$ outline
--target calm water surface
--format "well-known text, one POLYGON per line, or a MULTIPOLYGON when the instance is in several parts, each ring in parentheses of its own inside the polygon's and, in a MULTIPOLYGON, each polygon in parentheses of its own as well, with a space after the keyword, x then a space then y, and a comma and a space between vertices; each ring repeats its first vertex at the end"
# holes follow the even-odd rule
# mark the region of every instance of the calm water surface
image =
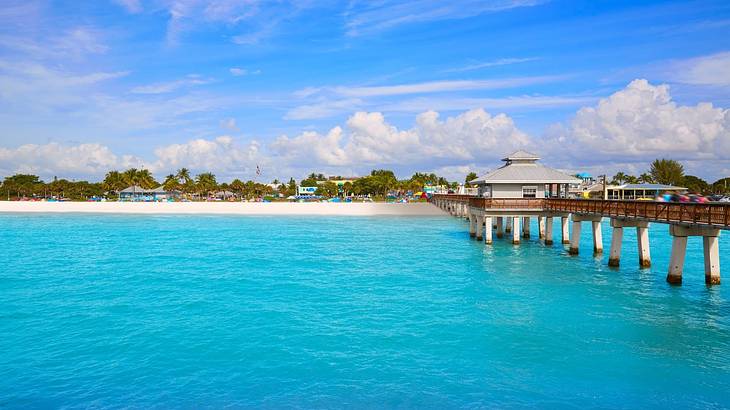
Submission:
MULTIPOLYGON (((580 257, 570 257, 560 243, 547 248, 535 238, 516 247, 503 240, 490 247, 468 239, 467 224, 451 217, 415 218, 176 216, 0 215, 0 408, 38 407, 329 408, 472 408, 479 407, 718 408, 730 406, 730 246, 727 235, 720 241, 724 285, 708 288, 704 285, 701 240, 690 239, 683 287, 670 287, 665 281, 670 245, 666 225, 651 226, 653 268, 638 270, 635 231, 626 229, 622 267, 616 271, 591 255, 590 230, 586 224, 580 257)), ((604 239, 607 253, 611 234, 605 223, 604 239)))

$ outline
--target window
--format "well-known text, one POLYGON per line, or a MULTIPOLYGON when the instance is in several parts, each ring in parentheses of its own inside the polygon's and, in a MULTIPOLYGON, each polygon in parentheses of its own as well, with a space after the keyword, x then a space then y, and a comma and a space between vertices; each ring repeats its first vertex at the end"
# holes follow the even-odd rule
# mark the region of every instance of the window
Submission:
POLYGON ((536 186, 523 186, 522 189, 522 197, 525 198, 536 198, 536 194, 537 188, 536 186))

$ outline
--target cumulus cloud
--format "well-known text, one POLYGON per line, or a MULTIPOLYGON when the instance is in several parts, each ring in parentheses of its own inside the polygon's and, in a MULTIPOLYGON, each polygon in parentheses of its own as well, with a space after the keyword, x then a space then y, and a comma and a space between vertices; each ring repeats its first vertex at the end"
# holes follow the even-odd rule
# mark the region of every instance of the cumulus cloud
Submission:
POLYGON ((579 160, 584 159, 600 160, 633 158, 647 160, 660 156, 665 156, 680 159, 727 159, 730 155, 730 114, 728 110, 716 107, 709 103, 701 103, 695 106, 680 106, 673 102, 667 85, 653 86, 647 80, 633 80, 626 88, 600 101, 596 107, 585 107, 579 110, 568 126, 556 126, 550 133, 552 137, 548 139, 548 147, 558 154, 567 154, 579 160))
POLYGON ((243 175, 247 173, 257 165, 268 163, 267 159, 260 153, 260 144, 256 141, 251 141, 243 146, 238 146, 231 136, 221 136, 212 140, 202 139, 197 139, 181 144, 173 144, 158 148, 154 152, 156 159, 150 166, 153 171, 159 173, 166 173, 184 167, 196 170, 207 170, 227 175, 243 175))
POLYGON ((66 146, 54 143, 40 145, 34 144, 26 144, 13 149, 0 148, 0 171, 6 174, 17 173, 32 173, 47 177, 58 175, 60 177, 81 177, 102 175, 109 170, 121 166, 137 166, 141 164, 140 160, 132 156, 117 157, 108 147, 98 144, 82 144, 74 146, 66 146))
POLYGON ((340 127, 333 128, 325 135, 309 131, 292 138, 281 136, 272 145, 273 152, 290 161, 307 161, 328 166, 355 164, 368 166, 392 164, 424 164, 434 161, 451 161, 460 162, 498 158, 507 151, 526 146, 529 142, 529 137, 517 128, 511 118, 503 114, 493 116, 481 109, 475 109, 442 121, 438 113, 431 111, 417 115, 415 127, 408 129, 399 129, 386 121, 382 113, 358 112, 348 119, 345 131, 340 127))

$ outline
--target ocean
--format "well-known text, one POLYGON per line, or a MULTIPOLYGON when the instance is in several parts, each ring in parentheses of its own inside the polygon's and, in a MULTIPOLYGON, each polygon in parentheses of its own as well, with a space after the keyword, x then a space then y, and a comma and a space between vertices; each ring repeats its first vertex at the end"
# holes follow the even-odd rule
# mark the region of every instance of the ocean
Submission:
POLYGON ((469 238, 467 222, 451 217, 302 217, 79 215, 0 214, 0 408, 491 408, 730 408, 730 239, 725 232, 720 241, 723 286, 705 287, 701 239, 690 238, 682 287, 665 283, 671 242, 666 224, 650 225, 652 268, 638 269, 635 230, 625 229, 621 268, 606 266, 611 236, 607 220, 603 225, 604 256, 593 258, 590 223, 584 225, 580 256, 570 256, 559 240, 560 226, 555 224, 556 244, 548 247, 538 241, 535 220, 532 227, 533 237, 514 247, 507 237, 488 246, 469 238))

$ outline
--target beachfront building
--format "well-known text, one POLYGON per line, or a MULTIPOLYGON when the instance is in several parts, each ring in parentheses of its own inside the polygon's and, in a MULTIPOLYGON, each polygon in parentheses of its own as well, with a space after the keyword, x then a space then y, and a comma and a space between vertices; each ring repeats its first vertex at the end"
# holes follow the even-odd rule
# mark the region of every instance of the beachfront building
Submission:
POLYGON ((482 197, 495 198, 563 198, 568 196, 568 187, 572 184, 581 184, 581 180, 573 176, 537 163, 540 157, 525 151, 519 150, 502 159, 506 163, 501 167, 491 171, 470 183, 477 186, 477 195, 482 197))
POLYGON ((607 187, 608 199, 617 200, 634 200, 653 199, 662 194, 668 192, 683 194, 687 192, 687 188, 683 187, 669 185, 644 183, 642 184, 627 184, 616 186, 611 186, 607 187))
POLYGON ((312 197, 316 195, 315 193, 317 189, 317 187, 307 186, 299 186, 298 184, 297 189, 297 196, 304 197, 312 197))
POLYGON ((181 192, 175 191, 166 191, 162 185, 156 188, 150 189, 145 189, 137 185, 133 185, 119 192, 119 201, 144 202, 150 202, 165 201, 179 198, 181 192))

